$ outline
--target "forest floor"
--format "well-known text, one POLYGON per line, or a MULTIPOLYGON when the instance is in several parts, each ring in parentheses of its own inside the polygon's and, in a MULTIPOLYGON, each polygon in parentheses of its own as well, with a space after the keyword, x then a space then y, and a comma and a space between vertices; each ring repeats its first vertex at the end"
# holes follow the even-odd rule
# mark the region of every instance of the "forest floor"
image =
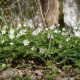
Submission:
POLYGON ((2 70, 0 70, 0 80, 80 80, 80 73, 74 73, 74 74, 66 70, 67 71, 63 71, 56 67, 53 68, 53 65, 52 67, 38 64, 35 64, 34 61, 29 61, 29 63, 27 64, 19 64, 15 67, 13 68, 9 67, 11 68, 6 68, 2 70), (59 71, 56 71, 57 70, 59 71))

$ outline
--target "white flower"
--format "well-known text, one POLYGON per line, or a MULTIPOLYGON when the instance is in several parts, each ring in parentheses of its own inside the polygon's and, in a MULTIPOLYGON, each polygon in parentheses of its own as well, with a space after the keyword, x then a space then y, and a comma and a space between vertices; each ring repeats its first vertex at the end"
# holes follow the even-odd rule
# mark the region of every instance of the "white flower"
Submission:
POLYGON ((12 27, 9 32, 11 33, 9 34, 14 34, 14 29, 12 27))
POLYGON ((26 21, 23 25, 24 27, 28 26, 26 24, 26 21))
POLYGON ((24 46, 29 45, 30 42, 28 40, 24 40, 23 42, 24 46))
POLYGON ((61 35, 69 35, 69 32, 62 32, 61 35))
POLYGON ((41 48, 40 49, 40 53, 43 54, 45 53, 45 49, 41 48))
POLYGON ((3 44, 5 41, 6 40, 2 40, 1 43, 3 44))
POLYGON ((6 29, 9 27, 6 25, 4 25, 3 28, 6 29))
POLYGON ((37 36, 42 30, 44 28, 38 28, 32 32, 33 37, 34 36, 37 36))
POLYGON ((20 37, 22 35, 19 33, 17 33, 16 37, 20 37))
POLYGON ((74 30, 77 30, 78 29, 77 26, 74 26, 74 30))
POLYGON ((21 28, 21 23, 20 24, 19 22, 18 27, 21 28))
POLYGON ((22 31, 21 29, 19 33, 22 35, 24 35, 26 33, 26 29, 23 29, 22 31))
POLYGON ((2 34, 6 34, 6 30, 4 28, 1 32, 2 34))
POLYGON ((57 27, 53 25, 51 27, 50 25, 50 30, 53 30, 57 27))
POLYGON ((55 28, 54 33, 58 34, 56 33, 61 33, 61 31, 56 29, 55 28))
POLYGON ((41 23, 39 23, 39 27, 43 27, 43 24, 41 23))
POLYGON ((59 31, 58 29, 58 33, 61 33, 60 29, 59 31))
POLYGON ((80 31, 76 31, 75 34, 75 36, 80 37, 80 31))
POLYGON ((29 26, 31 29, 34 28, 33 21, 31 19, 27 21, 28 28, 29 26))
POLYGON ((35 47, 32 47, 31 50, 34 51, 35 49, 35 47))
POLYGON ((52 34, 48 33, 47 39, 48 38, 49 40, 49 38, 53 39, 54 38, 52 34))
POLYGON ((25 35, 26 31, 26 29, 23 29, 22 31, 21 29, 19 33, 17 33, 16 37, 21 37, 19 36, 25 35))
POLYGON ((66 33, 62 32, 61 35, 64 35, 66 33))
POLYGON ((64 29, 63 27, 62 31, 66 31, 65 27, 64 29))
POLYGON ((12 39, 14 38, 14 34, 10 34, 9 36, 11 40, 12 39))
POLYGON ((66 41, 68 42, 70 39, 71 38, 67 38, 66 41))
POLYGON ((13 45, 15 43, 10 42, 10 45, 13 45))
POLYGON ((59 47, 61 50, 63 46, 60 44, 59 43, 59 47))
POLYGON ((54 33, 56 33, 57 35, 58 31, 57 28, 56 30, 55 28, 54 33))
POLYGON ((21 23, 18 23, 17 30, 21 28, 21 23))
POLYGON ((45 28, 45 30, 48 30, 48 28, 45 28))

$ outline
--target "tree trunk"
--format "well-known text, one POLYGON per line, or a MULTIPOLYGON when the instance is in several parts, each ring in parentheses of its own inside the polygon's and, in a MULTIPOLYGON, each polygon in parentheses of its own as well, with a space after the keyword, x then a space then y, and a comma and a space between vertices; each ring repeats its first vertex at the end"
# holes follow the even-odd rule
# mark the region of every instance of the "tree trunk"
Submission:
POLYGON ((63 9, 64 17, 64 21, 66 25, 72 27, 72 28, 77 27, 79 27, 80 23, 80 0, 63 0, 63 9))
POLYGON ((59 15, 59 4, 58 0, 40 0, 42 11, 43 16, 45 21, 48 26, 56 25, 57 26, 58 25, 59 15))

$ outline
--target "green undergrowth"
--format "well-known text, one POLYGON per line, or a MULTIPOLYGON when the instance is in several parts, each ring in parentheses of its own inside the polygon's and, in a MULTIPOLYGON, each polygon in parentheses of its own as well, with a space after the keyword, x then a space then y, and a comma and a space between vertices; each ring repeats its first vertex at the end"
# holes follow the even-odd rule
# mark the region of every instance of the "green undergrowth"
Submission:
POLYGON ((32 60, 35 64, 40 65, 46 66, 52 69, 53 67, 53 66, 60 69, 61 70, 67 72, 67 71, 71 73, 71 75, 72 75, 76 74, 75 75, 80 73, 80 53, 79 55, 80 51, 80 38, 75 36, 74 33, 72 33, 66 30, 65 28, 60 30, 58 29, 53 30, 49 30, 49 28, 47 31, 47 28, 42 30, 38 35, 34 35, 37 34, 35 30, 29 29, 26 27, 20 27, 22 28, 17 29, 19 28, 2 29, 1 28, 0 34, 1 38, 0 36, 0 68, 3 69, 7 67, 15 67, 19 64, 23 64, 22 63, 26 64, 28 60, 29 61, 31 61, 32 60))

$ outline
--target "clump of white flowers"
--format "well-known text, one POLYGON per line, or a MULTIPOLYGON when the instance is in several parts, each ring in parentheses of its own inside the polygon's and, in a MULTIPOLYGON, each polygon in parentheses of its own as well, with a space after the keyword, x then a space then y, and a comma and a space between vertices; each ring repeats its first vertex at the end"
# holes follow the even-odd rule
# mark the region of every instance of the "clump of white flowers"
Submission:
POLYGON ((74 26, 73 29, 76 30, 78 29, 77 26, 74 26))
POLYGON ((6 34, 6 30, 4 28, 1 32, 2 34, 6 34))
POLYGON ((9 33, 12 34, 14 34, 15 30, 12 28, 11 27, 9 33))
POLYGON ((14 34, 15 30, 12 28, 10 28, 9 35, 10 39, 13 39, 14 38, 14 34))
POLYGON ((71 38, 66 38, 67 43, 70 39, 71 38))
POLYGON ((26 23, 28 27, 32 29, 33 28, 34 28, 33 22, 31 18, 29 21, 28 19, 26 23))
POLYGON ((15 37, 13 36, 15 35, 11 34, 9 35, 10 39, 13 39, 15 37))
POLYGON ((71 33, 67 32, 62 32, 61 35, 69 35, 71 33))
POLYGON ((50 30, 54 30, 56 27, 57 26, 54 25, 50 26, 50 30))
POLYGON ((80 37, 80 31, 75 31, 75 35, 76 37, 80 37))
POLYGON ((67 29, 63 28, 62 31, 61 35, 69 35, 69 32, 65 30, 67 29))
POLYGON ((21 28, 22 24, 21 26, 21 23, 18 23, 17 28, 17 30, 21 28))
POLYGON ((16 37, 21 37, 19 36, 25 35, 27 30, 25 29, 21 30, 20 29, 19 33, 17 33, 16 37))
POLYGON ((20 37, 22 35, 19 33, 17 33, 16 37, 20 37))
POLYGON ((54 33, 56 33, 57 35, 58 31, 57 28, 56 30, 55 28, 54 33))
POLYGON ((65 27, 64 29, 63 27, 62 31, 66 31, 65 27))
POLYGON ((49 33, 48 34, 47 38, 50 39, 48 38, 54 39, 53 35, 49 33))
POLYGON ((5 30, 9 27, 6 25, 5 24, 1 30, 1 33, 2 35, 6 34, 7 31, 5 30))
POLYGON ((22 35, 24 35, 26 33, 26 29, 23 29, 22 31, 21 29, 19 33, 22 35))
POLYGON ((32 32, 33 37, 34 36, 37 36, 42 30, 44 28, 40 27, 38 28, 32 32))
POLYGON ((29 43, 29 40, 23 40, 23 42, 24 46, 29 45, 30 41, 29 43))

